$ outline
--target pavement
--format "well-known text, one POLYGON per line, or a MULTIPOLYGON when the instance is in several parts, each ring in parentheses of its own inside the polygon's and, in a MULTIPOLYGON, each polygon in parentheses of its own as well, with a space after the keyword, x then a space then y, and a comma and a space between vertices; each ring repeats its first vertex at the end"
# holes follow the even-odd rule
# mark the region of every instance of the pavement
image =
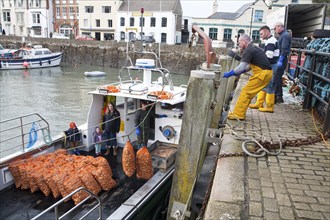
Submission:
MULTIPOLYGON (((284 147, 277 156, 268 155, 258 158, 250 156, 221 157, 217 162, 217 166, 210 195, 203 219, 209 220, 218 219, 268 219, 272 220, 279 219, 330 219, 330 140, 305 145, 291 146, 284 147)), ((317 130, 322 131, 322 126, 315 118, 310 111, 303 111, 301 106, 297 104, 287 94, 283 104, 276 104, 274 113, 262 113, 255 109, 248 109, 245 122, 241 121, 239 126, 244 127, 243 132, 251 133, 253 131, 260 134, 264 134, 272 137, 275 143, 278 136, 283 143, 288 140, 305 139, 319 134, 317 130)), ((228 126, 224 131, 223 140, 221 145, 220 154, 237 153, 238 156, 243 152, 242 147, 243 140, 238 140, 230 134, 228 126)), ((241 77, 236 88, 230 110, 232 110, 242 87, 247 82, 247 77, 241 77)), ((227 123, 234 125, 238 122, 228 119, 227 123)))

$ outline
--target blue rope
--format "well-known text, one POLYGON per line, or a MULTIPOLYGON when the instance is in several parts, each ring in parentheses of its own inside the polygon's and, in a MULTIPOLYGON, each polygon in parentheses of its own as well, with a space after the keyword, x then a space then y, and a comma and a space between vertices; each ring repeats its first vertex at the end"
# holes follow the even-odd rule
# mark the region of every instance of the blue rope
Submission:
POLYGON ((36 142, 38 138, 37 130, 36 132, 37 127, 34 121, 32 124, 32 126, 29 133, 29 142, 26 148, 29 148, 33 146, 36 142))

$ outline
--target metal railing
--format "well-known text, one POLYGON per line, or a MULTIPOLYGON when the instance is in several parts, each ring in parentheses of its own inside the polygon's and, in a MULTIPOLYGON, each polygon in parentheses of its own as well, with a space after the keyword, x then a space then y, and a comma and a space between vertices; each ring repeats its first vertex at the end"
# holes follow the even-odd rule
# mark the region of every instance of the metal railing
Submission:
MULTIPOLYGON (((48 122, 40 115, 36 113, 33 113, 22 116, 0 121, 0 143, 1 147, 0 154, 3 156, 9 154, 8 151, 11 153, 19 152, 20 151, 25 152, 27 145, 29 141, 27 136, 31 135, 31 130, 30 130, 33 126, 33 124, 36 124, 36 128, 34 131, 35 133, 41 131, 45 139, 45 135, 49 136, 50 131, 48 122), (46 135, 45 130, 47 133, 46 135)), ((51 137, 46 137, 49 138, 51 137)))
POLYGON ((91 191, 83 187, 80 187, 61 199, 45 210, 33 218, 31 219, 34 220, 38 219, 48 212, 54 209, 54 215, 55 213, 54 219, 58 220, 64 218, 84 204, 86 201, 93 197, 93 198, 97 200, 97 204, 93 207, 85 214, 81 217, 78 219, 84 219, 95 210, 98 208, 98 212, 99 216, 98 216, 97 220, 101 220, 102 218, 102 207, 100 198, 92 193, 91 191), (90 195, 87 197, 75 206, 68 211, 63 214, 64 215, 59 216, 59 209, 58 211, 59 206, 63 203, 73 195, 80 191, 84 191, 86 192, 90 195))
POLYGON ((297 49, 293 48, 291 50, 291 54, 289 58, 289 62, 288 69, 290 65, 296 66, 295 71, 292 77, 289 73, 288 75, 291 80, 293 80, 298 77, 299 79, 300 74, 303 72, 308 74, 308 79, 306 85, 299 81, 299 85, 303 87, 306 91, 304 97, 303 105, 303 109, 308 110, 312 108, 312 98, 315 98, 326 106, 325 119, 324 118, 323 133, 324 134, 328 132, 330 128, 330 97, 328 97, 328 101, 325 100, 316 93, 313 89, 316 80, 320 80, 322 82, 330 84, 330 79, 316 72, 317 63, 318 61, 317 57, 327 58, 329 61, 330 57, 330 53, 322 52, 318 52, 314 50, 297 49), (304 67, 304 65, 301 65, 302 55, 303 54, 312 56, 311 61, 309 68, 304 67), (297 59, 296 63, 291 61, 292 53, 297 53, 297 59))

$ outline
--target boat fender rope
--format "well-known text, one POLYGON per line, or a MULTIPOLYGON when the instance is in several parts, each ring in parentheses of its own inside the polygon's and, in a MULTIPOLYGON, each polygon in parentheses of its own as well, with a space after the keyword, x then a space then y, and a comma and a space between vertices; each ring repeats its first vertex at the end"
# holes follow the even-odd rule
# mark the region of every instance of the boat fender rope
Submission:
POLYGON ((29 139, 28 146, 25 148, 29 148, 33 146, 36 142, 38 138, 37 130, 36 129, 36 125, 34 121, 32 124, 32 126, 29 132, 29 139))

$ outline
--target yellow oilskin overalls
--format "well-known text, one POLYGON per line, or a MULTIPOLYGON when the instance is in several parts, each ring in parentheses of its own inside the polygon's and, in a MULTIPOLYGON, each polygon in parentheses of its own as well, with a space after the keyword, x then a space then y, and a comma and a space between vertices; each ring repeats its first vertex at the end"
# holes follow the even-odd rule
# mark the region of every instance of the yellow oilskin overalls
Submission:
POLYGON ((273 75, 272 70, 266 70, 262 69, 256 65, 250 64, 253 74, 249 79, 247 83, 242 90, 239 96, 233 112, 229 113, 228 115, 228 119, 237 119, 244 120, 245 118, 246 112, 251 100, 265 87, 266 87, 271 80, 273 75))

